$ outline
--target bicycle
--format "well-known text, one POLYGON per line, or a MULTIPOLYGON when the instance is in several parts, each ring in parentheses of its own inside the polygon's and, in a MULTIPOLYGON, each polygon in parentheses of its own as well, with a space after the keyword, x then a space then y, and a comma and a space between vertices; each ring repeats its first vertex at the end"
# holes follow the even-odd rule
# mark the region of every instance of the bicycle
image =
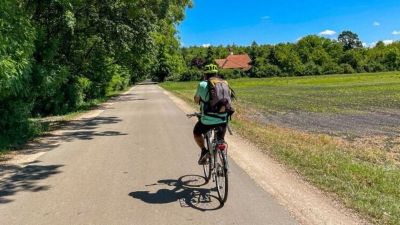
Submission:
MULTIPOLYGON (((206 148, 208 149, 210 156, 207 160, 205 164, 203 164, 203 171, 205 176, 206 184, 210 181, 211 177, 213 178, 213 182, 215 182, 218 195, 221 204, 223 204, 227 201, 228 193, 228 180, 229 166, 228 159, 227 155, 228 145, 224 140, 219 140, 216 134, 218 131, 219 127, 217 127, 212 129, 203 135, 206 143, 206 148)), ((201 113, 194 113, 192 114, 187 114, 188 119, 196 116, 200 121, 201 117, 201 113)), ((232 136, 232 132, 228 124, 227 127, 228 131, 232 136)))

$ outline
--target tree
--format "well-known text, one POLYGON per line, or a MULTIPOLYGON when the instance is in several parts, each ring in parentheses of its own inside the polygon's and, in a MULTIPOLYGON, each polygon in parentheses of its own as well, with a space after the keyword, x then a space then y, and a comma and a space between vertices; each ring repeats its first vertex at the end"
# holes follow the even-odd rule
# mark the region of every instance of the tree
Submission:
POLYGON ((166 55, 164 50, 162 49, 160 49, 158 56, 158 64, 155 66, 154 77, 158 81, 162 82, 166 80, 166 78, 170 76, 171 74, 171 69, 169 64, 168 64, 166 55))
POLYGON ((260 56, 259 48, 260 50, 260 48, 256 41, 253 41, 250 48, 249 52, 249 56, 251 59, 255 59, 255 58, 260 56))
POLYGON ((215 55, 214 50, 212 46, 209 46, 207 49, 207 54, 205 59, 205 63, 208 64, 215 64, 215 55))
POLYGON ((350 31, 343 31, 338 37, 338 41, 343 44, 345 51, 357 48, 362 48, 362 43, 359 39, 358 35, 357 34, 350 31))
POLYGON ((0 144, 7 142, 8 137, 14 136, 21 139, 31 133, 28 118, 32 116, 42 116, 60 114, 75 110, 93 99, 102 98, 113 91, 123 89, 131 82, 136 82, 154 72, 163 80, 169 76, 184 72, 186 67, 179 48, 176 26, 184 17, 186 8, 192 5, 192 0, 42 0, 38 1, 28 0, 0 0, 0 144))
POLYGON ((196 57, 192 59, 191 63, 191 67, 194 68, 200 69, 205 65, 205 61, 200 57, 196 57))
POLYGON ((313 63, 309 65, 314 65, 321 66, 331 61, 330 55, 326 52, 325 47, 325 43, 327 42, 331 42, 331 40, 321 37, 315 35, 311 35, 301 39, 296 45, 297 51, 302 60, 303 63, 313 63))
POLYGON ((32 105, 32 102, 30 98, 31 90, 29 83, 32 78, 31 74, 32 64, 32 55, 34 51, 34 43, 36 36, 36 32, 33 25, 29 19, 29 15, 25 8, 25 3, 18 1, 7 1, 0 1, 0 149, 5 144, 15 144, 15 142, 23 141, 29 137, 30 131, 30 127, 28 119, 32 105))
POLYGON ((392 48, 394 49, 390 49, 385 56, 385 57, 384 61, 387 66, 388 69, 391 70, 395 70, 400 69, 400 49, 392 48))
POLYGON ((382 49, 386 46, 385 45, 383 41, 378 41, 375 46, 375 48, 379 48, 382 49))

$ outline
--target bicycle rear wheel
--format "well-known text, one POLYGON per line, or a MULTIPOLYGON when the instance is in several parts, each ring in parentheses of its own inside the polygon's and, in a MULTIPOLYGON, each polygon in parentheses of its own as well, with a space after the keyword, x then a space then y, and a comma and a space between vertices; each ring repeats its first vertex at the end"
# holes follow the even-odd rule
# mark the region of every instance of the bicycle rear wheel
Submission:
MULTIPOLYGON (((211 177, 212 163, 211 157, 209 157, 206 162, 203 166, 204 177, 206 182, 207 183, 208 183, 211 177)), ((206 135, 205 137, 205 141, 207 146, 207 150, 209 150, 211 147, 210 138, 209 140, 209 135, 206 135)))
POLYGON ((217 191, 221 204, 223 204, 227 201, 228 193, 228 174, 226 164, 226 160, 227 160, 225 151, 217 151, 216 155, 215 156, 215 168, 216 174, 215 172, 216 180, 216 185, 217 191))

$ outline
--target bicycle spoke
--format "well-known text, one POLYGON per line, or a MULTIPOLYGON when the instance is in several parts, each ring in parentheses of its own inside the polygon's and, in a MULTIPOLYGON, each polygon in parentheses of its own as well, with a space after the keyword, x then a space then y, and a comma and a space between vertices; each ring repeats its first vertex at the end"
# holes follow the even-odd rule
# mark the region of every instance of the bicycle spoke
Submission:
POLYGON ((228 176, 225 164, 226 163, 225 158, 225 157, 222 151, 217 151, 216 161, 217 159, 215 171, 216 169, 216 186, 218 194, 219 197, 222 204, 226 202, 228 194, 228 176))

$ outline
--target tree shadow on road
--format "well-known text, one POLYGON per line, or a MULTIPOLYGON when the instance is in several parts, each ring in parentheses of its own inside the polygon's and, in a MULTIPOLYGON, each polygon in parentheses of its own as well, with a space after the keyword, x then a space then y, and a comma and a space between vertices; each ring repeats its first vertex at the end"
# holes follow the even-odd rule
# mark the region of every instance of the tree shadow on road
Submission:
POLYGON ((150 204, 167 204, 172 203, 179 202, 180 206, 184 208, 189 207, 197 210, 204 211, 208 211, 221 209, 223 206, 215 193, 215 188, 211 189, 201 187, 207 184, 204 177, 196 175, 185 175, 176 180, 175 179, 159 180, 156 184, 146 185, 147 189, 152 189, 157 186, 164 186, 165 188, 158 189, 154 192, 148 191, 140 191, 132 192, 128 195, 134 198, 150 204))
MULTIPOLYGON (((38 139, 30 142, 21 148, 16 150, 16 154, 21 155, 32 155, 37 153, 50 151, 56 148, 63 142, 72 142, 78 140, 91 140, 95 138, 106 138, 115 136, 128 135, 119 131, 105 130, 97 130, 102 126, 109 124, 115 124, 123 121, 117 117, 108 117, 100 116, 95 118, 76 120, 77 121, 62 122, 59 126, 58 130, 49 134, 44 135, 38 139)), ((50 176, 59 173, 58 169, 62 165, 53 165, 47 166, 37 165, 38 161, 30 162, 20 165, 20 163, 9 162, 5 161, 8 159, 2 159, 6 162, 0 162, 0 204, 10 202, 6 197, 21 191, 29 191, 33 192, 47 190, 50 187, 36 185, 36 181, 45 179, 50 176), (6 176, 10 178, 2 178, 6 176)))
POLYGON ((109 102, 113 103, 116 102, 128 102, 141 101, 145 101, 149 99, 139 97, 139 95, 137 94, 131 93, 127 93, 129 94, 125 94, 112 98, 109 102))
POLYGON ((32 141, 18 149, 17 148, 18 154, 34 154, 40 152, 46 152, 51 150, 59 146, 61 142, 71 142, 77 140, 91 140, 97 137, 110 137, 115 136, 128 135, 118 131, 99 131, 95 130, 102 126, 110 124, 115 124, 123 121, 117 117, 108 117, 100 116, 94 118, 77 120, 73 121, 65 121, 59 122, 55 125, 53 125, 57 131, 52 132, 41 136, 41 137, 34 141, 32 141))
POLYGON ((64 165, 29 165, 21 169, 19 168, 9 168, 10 170, 14 170, 15 174, 10 177, 0 181, 0 204, 8 203, 14 201, 8 198, 9 197, 16 194, 18 192, 36 192, 49 190, 50 186, 36 184, 41 180, 43 180, 53 175, 60 173, 59 168, 64 165))

